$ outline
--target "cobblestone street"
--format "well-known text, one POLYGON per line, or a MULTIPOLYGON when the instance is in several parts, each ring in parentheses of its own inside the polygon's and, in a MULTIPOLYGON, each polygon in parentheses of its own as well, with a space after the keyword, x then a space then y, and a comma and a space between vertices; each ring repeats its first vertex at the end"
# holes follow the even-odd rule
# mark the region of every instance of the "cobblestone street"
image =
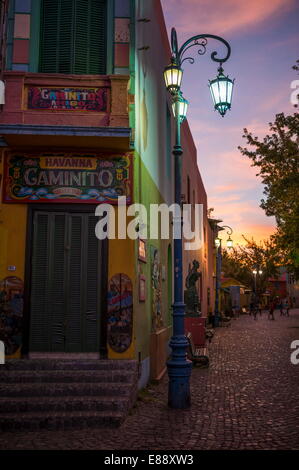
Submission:
POLYGON ((191 383, 192 395, 192 406, 190 410, 178 411, 167 409, 167 375, 159 385, 151 385, 148 390, 141 394, 137 404, 123 425, 117 429, 97 429, 56 432, 47 431, 20 433, 3 433, 0 442, 1 449, 99 449, 112 450, 123 449, 130 450, 257 449, 299 449, 299 365, 292 365, 290 359, 291 352, 290 345, 293 340, 299 340, 299 310, 292 310, 289 317, 280 317, 278 311, 275 312, 275 321, 268 320, 266 312, 255 321, 252 317, 244 316, 232 321, 231 327, 218 328, 210 347, 210 369, 193 368, 191 383))

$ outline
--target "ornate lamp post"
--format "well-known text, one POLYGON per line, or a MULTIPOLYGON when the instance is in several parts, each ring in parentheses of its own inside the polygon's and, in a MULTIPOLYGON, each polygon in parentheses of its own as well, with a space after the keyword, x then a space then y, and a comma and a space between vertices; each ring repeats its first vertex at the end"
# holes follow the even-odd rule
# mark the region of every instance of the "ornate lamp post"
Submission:
MULTIPOLYGON (((215 301, 214 322, 214 326, 217 327, 219 326, 220 313, 219 310, 219 298, 221 283, 221 279, 222 257, 222 247, 221 243, 222 241, 218 236, 215 240, 216 252, 216 276, 215 297, 215 301)), ((225 226, 218 226, 218 231, 223 230, 226 228, 228 229, 227 234, 229 236, 227 240, 227 248, 233 248, 233 241, 230 236, 232 235, 233 231, 229 226, 223 225, 225 226)))
MULTIPOLYGON (((181 170, 183 150, 181 144, 181 124, 186 116, 188 102, 184 99, 180 90, 183 75, 182 64, 187 59, 192 65, 195 60, 191 57, 183 57, 186 51, 195 46, 199 47, 198 54, 203 55, 206 51, 207 39, 214 39, 224 44, 228 50, 224 58, 219 59, 216 51, 212 52, 211 59, 220 64, 219 74, 215 80, 210 81, 210 87, 215 107, 223 117, 225 113, 231 106, 233 81, 223 75, 222 64, 229 58, 231 50, 229 44, 223 39, 217 36, 205 34, 195 36, 186 41, 179 50, 178 46, 176 30, 172 27, 171 36, 172 57, 170 65, 165 68, 164 73, 165 84, 167 89, 173 97, 173 106, 176 123, 175 144, 173 150, 175 161, 175 203, 181 205, 181 170)), ((186 357, 186 350, 188 342, 184 332, 185 305, 183 299, 182 239, 174 239, 174 293, 173 316, 173 335, 170 341, 172 352, 171 358, 167 363, 169 383, 168 405, 173 408, 180 409, 188 408, 191 404, 190 389, 190 379, 192 363, 186 357)))
POLYGON ((252 272, 254 276, 254 301, 256 304, 257 300, 257 274, 261 275, 264 272, 260 269, 258 270, 255 268, 252 272))

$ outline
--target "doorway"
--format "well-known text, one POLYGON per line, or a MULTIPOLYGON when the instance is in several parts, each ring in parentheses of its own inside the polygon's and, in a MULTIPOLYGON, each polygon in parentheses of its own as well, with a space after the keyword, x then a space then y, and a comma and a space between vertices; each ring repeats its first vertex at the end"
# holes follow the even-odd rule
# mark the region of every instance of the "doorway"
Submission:
POLYGON ((36 209, 31 211, 31 244, 30 255, 31 263, 28 276, 30 280, 30 292, 28 296, 30 315, 29 340, 29 352, 82 353, 97 352, 106 347, 106 305, 105 286, 107 282, 106 262, 107 248, 103 241, 98 240, 95 235, 95 226, 98 220, 90 210, 81 211, 75 208, 68 210, 58 208, 50 210, 44 210, 36 209))

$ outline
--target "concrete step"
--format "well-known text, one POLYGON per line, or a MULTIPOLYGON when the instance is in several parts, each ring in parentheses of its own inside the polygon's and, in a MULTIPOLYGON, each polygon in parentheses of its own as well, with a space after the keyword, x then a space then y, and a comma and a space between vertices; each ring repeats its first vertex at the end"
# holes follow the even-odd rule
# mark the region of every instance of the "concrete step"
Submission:
POLYGON ((103 370, 22 370, 12 370, 0 372, 0 383, 8 383, 12 384, 44 382, 45 383, 72 383, 70 382, 98 383, 102 382, 107 383, 130 383, 134 381, 135 374, 133 370, 126 371, 121 369, 103 370))
POLYGON ((30 359, 32 360, 23 359, 15 360, 11 359, 6 361, 5 365, 0 365, 0 372, 6 370, 126 370, 137 371, 138 367, 138 362, 135 360, 98 360, 80 359, 76 360, 66 359, 65 360, 59 359, 30 359))
POLYGON ((31 397, 0 397, 0 421, 2 419, 1 414, 14 413, 41 412, 56 412, 61 411, 65 412, 82 411, 92 411, 96 412, 101 411, 113 411, 126 412, 130 405, 128 397, 112 396, 104 396, 100 397, 86 396, 81 397, 69 396, 31 397))
POLYGON ((15 431, 26 430, 31 431, 43 429, 54 430, 63 430, 73 428, 81 429, 87 427, 119 427, 125 416, 123 413, 115 411, 89 411, 73 411, 71 412, 45 412, 15 413, 9 413, 1 414, 0 425, 0 429, 3 431, 15 431))
POLYGON ((0 383, 0 397, 18 397, 54 396, 127 396, 131 393, 132 385, 124 383, 84 383, 80 382, 62 383, 38 383, 20 383, 16 384, 0 383))
POLYGON ((138 361, 128 360, 123 361, 117 360, 73 359, 34 359, 32 360, 10 360, 4 365, 0 367, 0 430, 7 431, 48 429, 53 430, 75 428, 82 429, 86 427, 112 427, 119 426, 125 418, 136 400, 138 376, 138 361))

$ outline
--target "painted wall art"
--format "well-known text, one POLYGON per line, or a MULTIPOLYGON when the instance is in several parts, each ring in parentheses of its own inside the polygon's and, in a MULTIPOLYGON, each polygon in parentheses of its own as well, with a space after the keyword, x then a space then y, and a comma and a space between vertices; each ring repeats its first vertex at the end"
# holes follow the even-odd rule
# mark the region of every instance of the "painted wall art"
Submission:
POLYGON ((15 356, 16 354, 20 354, 22 343, 22 330, 23 308, 23 295, 24 287, 23 282, 20 278, 13 276, 9 276, 0 281, 0 340, 4 342, 6 356, 15 356))
POLYGON ((132 340, 133 320, 133 288, 131 279, 126 274, 118 273, 111 278, 108 285, 108 343, 112 350, 116 352, 121 353, 127 350, 131 344, 132 340))

